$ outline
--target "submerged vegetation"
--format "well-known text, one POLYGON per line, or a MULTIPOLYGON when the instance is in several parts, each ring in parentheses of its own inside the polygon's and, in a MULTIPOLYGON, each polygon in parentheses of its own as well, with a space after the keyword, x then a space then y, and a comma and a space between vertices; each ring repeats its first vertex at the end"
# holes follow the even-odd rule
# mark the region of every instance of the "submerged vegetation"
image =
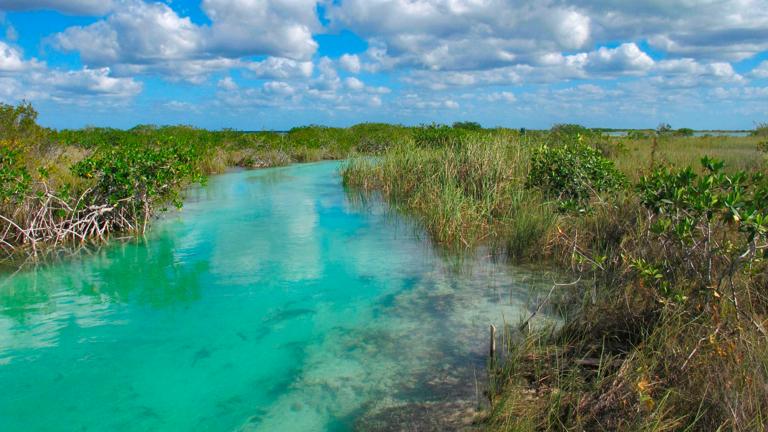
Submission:
POLYGON ((286 133, 264 132, 208 131, 185 126, 140 126, 127 131, 103 128, 55 131, 37 126, 35 109, 26 103, 19 106, 0 105, 0 247, 9 256, 37 254, 54 246, 79 244, 143 232, 154 214, 172 205, 181 205, 184 187, 232 167, 253 168, 350 157, 341 174, 348 188, 381 195, 397 209, 413 214, 435 241, 448 248, 467 249, 483 244, 515 260, 548 259, 571 271, 575 282, 556 287, 557 307, 566 318, 560 328, 534 329, 512 323, 503 330, 503 348, 490 364, 488 397, 492 405, 483 426, 493 430, 764 430, 768 425, 768 296, 768 188, 765 125, 758 125, 751 137, 692 137, 692 131, 662 125, 655 131, 632 131, 626 136, 614 137, 576 125, 558 125, 547 131, 485 129, 472 122, 414 127, 367 123, 344 129, 315 126, 296 128, 286 133))
POLYGON ((768 181, 759 138, 695 138, 686 133, 657 132, 646 136, 609 137, 575 125, 558 125, 548 133, 453 134, 451 140, 435 133, 431 146, 418 141, 394 147, 377 160, 352 159, 343 172, 346 185, 381 194, 398 208, 414 214, 436 241, 455 247, 470 247, 483 241, 518 261, 547 258, 572 271, 575 282, 559 286, 558 305, 566 320, 561 328, 530 330, 527 326, 509 325, 504 329, 504 349, 491 364, 489 397, 493 406, 484 425, 493 430, 764 430, 768 424, 768 299, 764 290, 768 283, 768 181))

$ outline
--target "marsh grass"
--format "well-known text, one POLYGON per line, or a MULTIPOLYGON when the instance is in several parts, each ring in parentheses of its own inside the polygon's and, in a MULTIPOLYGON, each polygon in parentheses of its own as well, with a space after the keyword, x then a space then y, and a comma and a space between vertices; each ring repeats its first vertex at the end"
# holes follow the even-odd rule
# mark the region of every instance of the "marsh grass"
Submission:
POLYGON ((653 166, 667 166, 680 168, 690 166, 697 168, 701 157, 706 156, 724 161, 727 167, 732 170, 754 171, 764 165, 764 157, 758 146, 760 139, 756 137, 656 137, 636 140, 617 138, 610 140, 608 146, 614 154, 610 157, 616 162, 618 168, 633 180, 639 179, 643 174, 647 174, 653 166))
POLYGON ((527 150, 513 142, 496 137, 483 138, 473 137, 456 146, 432 148, 404 145, 396 146, 379 158, 361 157, 350 160, 342 170, 344 184, 349 187, 371 191, 380 191, 387 200, 402 210, 414 214, 435 241, 449 248, 470 248, 486 241, 513 256, 524 256, 546 240, 544 234, 555 220, 550 205, 542 201, 538 195, 525 187, 527 150))
POLYGON ((579 317, 560 330, 545 329, 521 334, 514 328, 515 337, 508 337, 502 365, 492 373, 491 395, 493 406, 486 424, 490 431, 584 430, 644 430, 661 431, 684 430, 766 430, 766 362, 768 355, 764 336, 741 325, 733 317, 714 322, 676 307, 652 311, 652 306, 639 304, 640 296, 623 292, 631 298, 629 304, 603 302, 598 306, 583 309, 579 317))
POLYGON ((754 138, 664 136, 653 139, 602 139, 592 141, 630 180, 626 188, 611 194, 593 195, 586 212, 558 212, 558 203, 552 202, 533 185, 526 186, 531 149, 542 144, 556 145, 551 135, 532 133, 524 135, 474 136, 443 146, 399 145, 374 158, 353 158, 343 169, 344 184, 353 189, 377 192, 399 209, 414 215, 436 242, 449 248, 472 248, 485 243, 517 259, 549 259, 570 270, 577 283, 557 288, 552 304, 566 319, 560 328, 533 329, 505 326, 501 353, 489 370, 490 383, 488 396, 493 406, 483 423, 489 430, 508 431, 572 430, 766 430, 768 418, 768 339, 764 327, 768 313, 768 267, 758 253, 745 268, 728 267, 741 259, 728 256, 744 249, 739 223, 713 225, 723 246, 701 249, 701 243, 666 244, 653 231, 654 218, 643 205, 634 184, 660 166, 674 170, 692 166, 700 175, 706 172, 698 162, 705 154, 725 161, 724 173, 765 171, 765 158, 754 138), (663 287, 643 276, 631 263, 637 256, 649 262, 667 263, 671 284, 663 287), (707 256, 691 254, 718 253, 706 273, 729 272, 730 285, 712 288, 699 270, 692 272, 684 264, 693 260, 706 267, 707 256))

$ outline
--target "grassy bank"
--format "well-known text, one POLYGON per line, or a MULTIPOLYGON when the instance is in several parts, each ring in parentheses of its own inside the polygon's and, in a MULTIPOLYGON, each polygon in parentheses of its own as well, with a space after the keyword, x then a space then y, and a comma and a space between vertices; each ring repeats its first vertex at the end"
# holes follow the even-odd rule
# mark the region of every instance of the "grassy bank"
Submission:
POLYGON ((575 126, 561 126, 548 133, 459 134, 413 141, 391 148, 377 160, 353 159, 343 172, 345 185, 381 194, 396 206, 415 215, 437 242, 460 249, 486 242, 517 260, 548 258, 571 270, 575 283, 556 288, 566 319, 562 328, 533 331, 513 325, 504 330, 506 344, 490 372, 492 409, 483 426, 493 430, 765 430, 768 421, 768 334, 766 330, 768 273, 766 267, 768 189, 764 137, 730 138, 694 138, 661 133, 651 136, 609 138, 575 126))

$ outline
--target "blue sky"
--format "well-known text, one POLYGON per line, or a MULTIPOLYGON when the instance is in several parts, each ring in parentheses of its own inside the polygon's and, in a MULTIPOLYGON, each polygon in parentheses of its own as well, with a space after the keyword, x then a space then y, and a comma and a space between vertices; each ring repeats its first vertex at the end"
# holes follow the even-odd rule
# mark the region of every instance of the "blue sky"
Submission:
POLYGON ((546 128, 555 123, 572 122, 598 127, 653 127, 662 122, 700 129, 749 129, 768 119, 768 0, 576 0, 166 0, 0 0, 0 101, 8 104, 28 99, 40 110, 40 123, 57 128, 92 126, 130 127, 138 123, 187 124, 210 128, 283 129, 305 124, 349 125, 367 120, 411 124, 473 120, 488 126, 546 128))

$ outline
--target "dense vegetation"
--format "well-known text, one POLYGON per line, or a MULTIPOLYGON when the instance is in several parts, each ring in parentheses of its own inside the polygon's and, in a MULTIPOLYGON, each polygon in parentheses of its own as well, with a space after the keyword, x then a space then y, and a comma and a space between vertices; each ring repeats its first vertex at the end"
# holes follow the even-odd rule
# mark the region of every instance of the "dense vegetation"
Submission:
POLYGON ((231 167, 255 168, 318 160, 343 158, 353 152, 376 154, 402 138, 404 127, 376 124, 364 124, 345 129, 315 126, 296 128, 287 133, 220 131, 208 131, 186 126, 138 126, 128 131, 106 128, 55 131, 43 128, 36 123, 37 113, 30 104, 0 105, 0 247, 7 257, 36 256, 43 251, 57 250, 56 246, 69 246, 105 240, 114 234, 131 235, 143 232, 154 214, 172 205, 181 206, 183 189, 191 183, 205 182, 205 175, 221 172, 231 167))
POLYGON ((632 131, 625 137, 614 137, 576 125, 558 125, 547 131, 485 129, 472 122, 417 127, 365 124, 343 129, 312 126, 293 129, 285 134, 265 132, 207 131, 185 126, 166 127, 140 126, 127 131, 101 128, 55 131, 37 126, 35 109, 26 103, 19 106, 0 105, 0 248, 10 256, 36 254, 53 246, 79 244, 143 232, 153 215, 171 205, 181 205, 184 187, 231 167, 253 168, 308 161, 352 157, 343 170, 344 183, 351 189, 380 194, 397 208, 414 215, 437 242, 448 248, 469 249, 484 244, 514 260, 548 259, 571 271, 575 282, 557 287, 548 307, 561 311, 566 321, 558 328, 533 329, 513 324, 504 329, 504 349, 491 364, 489 396, 493 407, 484 425, 493 430, 764 430, 768 424, 768 302, 764 288, 768 285, 768 180, 766 176, 766 126, 760 123, 750 137, 690 137, 692 131, 661 125, 656 130, 632 131))
POLYGON ((764 430, 768 424, 768 338, 765 327, 768 305, 765 289, 768 284, 768 185, 764 147, 757 131, 752 138, 710 137, 694 138, 665 126, 652 133, 610 138, 577 125, 558 125, 548 133, 452 133, 445 129, 392 148, 378 160, 354 159, 344 168, 344 181, 351 187, 381 194, 399 208, 415 215, 439 243, 462 248, 485 243, 517 260, 549 258, 572 272, 575 283, 559 286, 551 302, 566 318, 562 327, 533 330, 513 323, 504 330, 505 350, 491 364, 491 412, 484 425, 493 430, 764 430))

